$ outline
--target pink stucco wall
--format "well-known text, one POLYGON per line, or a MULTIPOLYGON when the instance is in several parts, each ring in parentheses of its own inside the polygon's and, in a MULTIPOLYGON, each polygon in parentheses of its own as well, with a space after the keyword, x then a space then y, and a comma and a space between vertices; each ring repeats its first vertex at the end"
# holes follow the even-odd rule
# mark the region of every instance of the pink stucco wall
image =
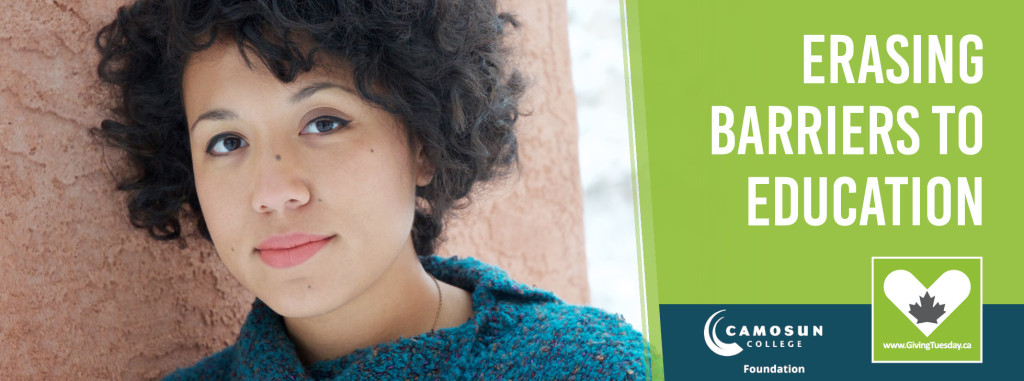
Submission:
MULTIPOLYGON (((7 2, 0 8, 0 152, 0 379, 140 379, 158 377, 177 367, 187 365, 233 342, 252 298, 224 269, 210 244, 191 236, 184 251, 174 242, 155 242, 128 225, 121 195, 115 192, 106 168, 119 158, 118 153, 95 146, 86 132, 104 117, 106 97, 93 75, 97 58, 91 44, 96 30, 112 18, 114 9, 124 1, 35 0, 7 2)), ((575 105, 570 76, 565 4, 559 0, 506 3, 524 24, 514 37, 522 67, 533 83, 525 103, 532 114, 524 118, 520 127, 522 171, 514 178, 474 195, 474 204, 452 223, 442 253, 476 257, 499 265, 524 282, 553 290, 570 303, 588 302, 583 242, 581 193, 577 162, 575 105)))

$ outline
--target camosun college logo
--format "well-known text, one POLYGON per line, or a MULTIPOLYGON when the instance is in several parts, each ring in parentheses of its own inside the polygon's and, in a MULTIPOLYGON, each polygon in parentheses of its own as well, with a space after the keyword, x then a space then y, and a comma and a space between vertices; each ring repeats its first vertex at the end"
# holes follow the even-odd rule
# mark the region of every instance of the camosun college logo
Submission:
POLYGON ((733 356, 743 351, 742 348, 737 343, 725 343, 718 339, 716 332, 719 321, 725 317, 721 316, 716 321, 714 317, 726 310, 722 309, 711 315, 707 321, 704 328, 704 338, 707 345, 713 352, 721 356, 733 356), (714 320, 714 324, 712 326, 712 320, 714 320))
MULTIPOLYGON (((803 338, 810 337, 819 337, 824 335, 823 325, 727 325, 724 331, 727 336, 746 339, 744 345, 749 348, 765 350, 783 350, 803 347, 803 338)), ((726 343, 719 339, 717 333, 718 324, 725 316, 718 316, 726 310, 722 309, 712 314, 706 322, 704 329, 704 336, 705 342, 710 350, 718 355, 727 357, 736 355, 744 350, 739 343, 726 343)))

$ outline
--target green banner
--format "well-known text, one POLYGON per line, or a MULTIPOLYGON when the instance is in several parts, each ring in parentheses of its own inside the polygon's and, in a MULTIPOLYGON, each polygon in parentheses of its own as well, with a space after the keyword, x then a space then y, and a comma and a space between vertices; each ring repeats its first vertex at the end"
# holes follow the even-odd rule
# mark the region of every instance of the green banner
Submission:
POLYGON ((872 304, 872 257, 984 257, 984 304, 1021 304, 1022 251, 1012 240, 1022 229, 1024 182, 1021 177, 1024 131, 1018 118, 1020 90, 1024 85, 1024 34, 1017 19, 1024 11, 1024 2, 982 1, 872 1, 850 2, 795 1, 623 1, 635 164, 636 199, 649 335, 656 354, 661 346, 659 306, 671 304, 872 304))

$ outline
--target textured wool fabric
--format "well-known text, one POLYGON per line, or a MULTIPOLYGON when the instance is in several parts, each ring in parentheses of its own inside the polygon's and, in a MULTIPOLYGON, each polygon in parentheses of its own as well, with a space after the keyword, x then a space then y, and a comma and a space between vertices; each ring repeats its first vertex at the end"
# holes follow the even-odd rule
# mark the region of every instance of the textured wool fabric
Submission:
POLYGON ((260 301, 256 300, 235 344, 189 368, 180 369, 166 378, 171 380, 258 379, 297 380, 430 379, 456 380, 465 379, 596 380, 645 379, 644 344, 641 336, 621 318, 591 307, 567 305, 549 292, 515 283, 504 271, 470 258, 461 259, 430 256, 421 259, 424 268, 438 279, 472 292, 474 316, 465 324, 361 349, 339 359, 318 362, 307 368, 302 365, 286 332, 283 319, 260 301))

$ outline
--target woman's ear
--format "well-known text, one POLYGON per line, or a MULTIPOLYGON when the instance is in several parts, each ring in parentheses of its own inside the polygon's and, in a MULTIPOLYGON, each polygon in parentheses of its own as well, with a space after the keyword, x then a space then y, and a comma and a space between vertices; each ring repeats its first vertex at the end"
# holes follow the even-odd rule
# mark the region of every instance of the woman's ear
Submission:
POLYGON ((421 187, 429 185, 434 175, 434 168, 426 154, 426 150, 423 149, 423 145, 417 141, 415 144, 415 148, 413 153, 415 157, 416 186, 421 187))

